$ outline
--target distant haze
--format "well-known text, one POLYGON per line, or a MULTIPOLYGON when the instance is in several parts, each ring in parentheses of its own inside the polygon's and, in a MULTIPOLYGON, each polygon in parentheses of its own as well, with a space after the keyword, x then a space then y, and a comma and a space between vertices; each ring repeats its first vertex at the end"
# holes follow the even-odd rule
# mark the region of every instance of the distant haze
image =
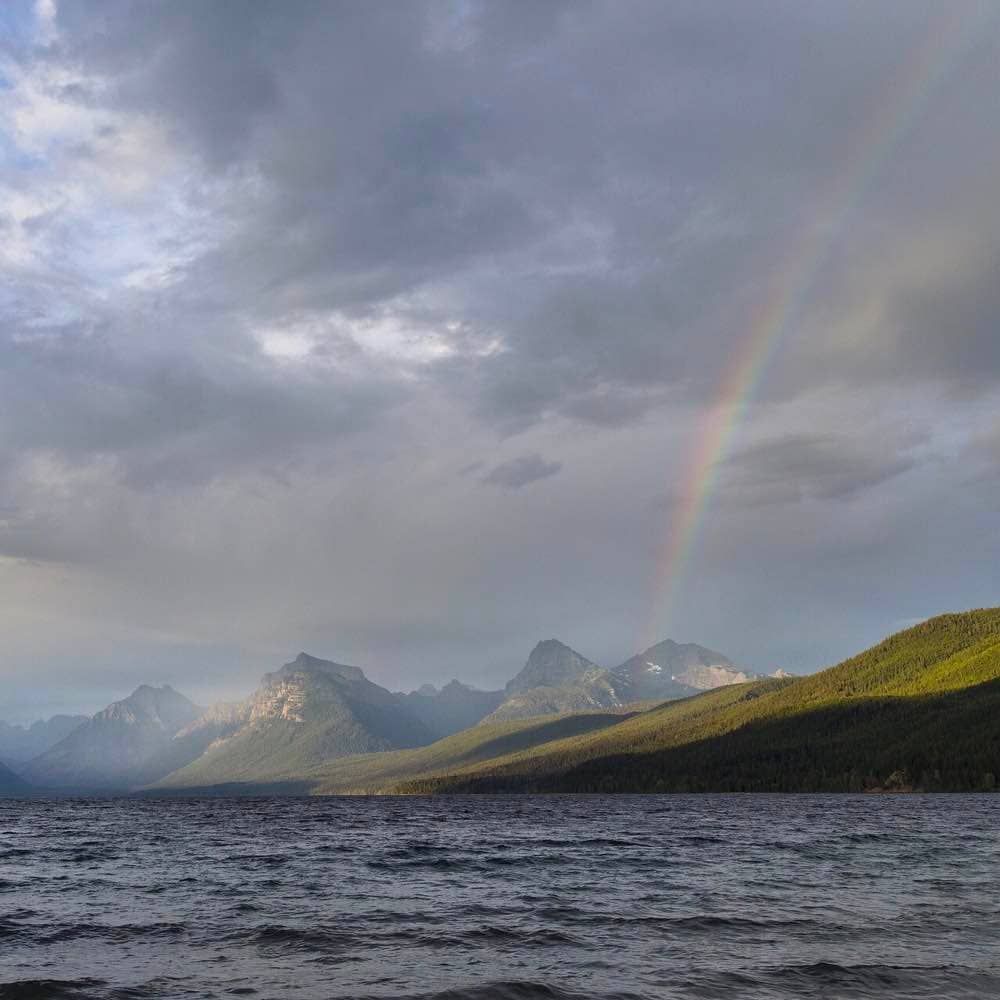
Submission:
POLYGON ((596 663, 613 666, 663 637, 716 648, 746 670, 811 672, 933 613, 1000 603, 1000 131, 996 127, 1000 9, 986 0, 715 3, 257 2, 14 1, 0 8, 0 718, 24 722, 56 712, 93 712, 142 683, 169 683, 200 704, 242 694, 300 650, 363 667, 372 680, 397 691, 452 679, 501 688, 539 640, 556 636, 596 663), (771 315, 788 318, 739 389, 746 404, 724 449, 703 442, 752 335, 771 315), (674 564, 670 537, 704 480, 691 547, 674 564))

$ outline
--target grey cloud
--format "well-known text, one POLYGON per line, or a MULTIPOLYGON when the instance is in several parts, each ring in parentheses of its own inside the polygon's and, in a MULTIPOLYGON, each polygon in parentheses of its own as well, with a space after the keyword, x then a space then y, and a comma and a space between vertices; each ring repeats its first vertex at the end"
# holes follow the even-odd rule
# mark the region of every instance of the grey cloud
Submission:
POLYGON ((390 10, 353 5, 258 5, 250 13, 226 4, 104 7, 70 2, 62 8, 71 53, 119 79, 118 97, 126 106, 165 116, 216 168, 254 173, 253 194, 240 187, 236 230, 191 267, 187 281, 262 317, 296 309, 352 309, 362 316, 390 302, 405 315, 412 306, 398 297, 446 286, 442 321, 457 307, 471 326, 503 338, 507 352, 485 359, 473 354, 441 372, 449 391, 472 391, 479 414, 503 428, 529 425, 554 414, 619 423, 641 416, 658 401, 648 387, 687 386, 693 392, 710 391, 711 373, 744 331, 739 309, 720 323, 716 303, 755 288, 762 260, 779 258, 787 220, 808 211, 870 112, 870 95, 884 91, 905 55, 934 25, 934 7, 847 5, 838 11, 779 3, 749 13, 730 7, 723 18, 695 5, 636 5, 625 19, 610 6, 543 5, 543 12, 473 5, 457 49, 424 44, 447 7, 414 5, 390 10), (842 45, 850 61, 817 62, 809 53, 842 45), (698 227, 709 207, 718 216, 715 226, 698 227), (547 369, 545 388, 531 388, 539 368, 547 369))
POLYGON ((168 353, 128 357, 111 347, 104 338, 72 330, 52 330, 52 337, 21 342, 6 337, 5 364, 0 372, 0 412, 4 417, 0 439, 9 455, 20 449, 52 450, 74 460, 87 461, 99 456, 115 456, 128 477, 151 485, 162 481, 201 482, 249 465, 286 464, 311 447, 332 448, 343 435, 366 429, 407 398, 407 385, 373 372, 363 380, 333 371, 314 373, 285 368, 271 371, 252 358, 232 357, 228 363, 168 353))
MULTIPOLYGON (((330 655, 383 664, 385 683, 506 673, 540 635, 557 634, 609 658, 629 654, 650 622, 759 666, 813 667, 854 649, 889 623, 944 602, 988 603, 996 505, 991 490, 998 394, 996 133, 983 117, 1000 88, 999 19, 985 4, 920 0, 730 3, 324 3, 61 0, 57 36, 46 45, 5 40, 4 56, 58 107, 22 108, 0 171, 5 254, 0 260, 0 506, 0 595, 10 607, 9 663, 43 664, 63 681, 75 663, 125 676, 140 662, 191 662, 191 650, 207 648, 229 678, 242 661, 263 669, 308 643, 330 655), (677 504, 650 502, 692 474, 722 389, 769 317, 772 347, 740 421, 741 450, 724 463, 672 615, 650 606, 677 504), (907 579, 861 599, 857 581, 883 579, 896 566, 907 579), (933 57, 925 87, 897 86, 925 53, 933 57), (845 625, 815 625, 836 603, 845 625), (954 58, 936 42, 966 38, 954 58), (130 637, 113 654, 102 636, 130 637)), ((0 119, 20 93, 13 72, 0 119)))
POLYGON ((916 463, 915 459, 897 451, 898 442, 880 440, 868 441, 845 435, 792 433, 782 437, 754 444, 735 455, 729 462, 727 489, 741 498, 753 502, 780 502, 808 497, 815 499, 833 501, 848 499, 882 484, 912 469, 916 463))
POLYGON ((516 490, 542 479, 555 475, 562 469, 561 462, 545 460, 540 454, 527 454, 496 465, 482 479, 483 483, 507 489, 516 490))

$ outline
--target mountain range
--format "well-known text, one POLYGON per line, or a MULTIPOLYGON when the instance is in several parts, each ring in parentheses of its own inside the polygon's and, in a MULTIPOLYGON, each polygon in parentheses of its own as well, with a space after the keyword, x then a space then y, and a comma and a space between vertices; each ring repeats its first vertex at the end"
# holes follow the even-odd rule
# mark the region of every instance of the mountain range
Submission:
MULTIPOLYGON (((293 779, 320 765, 349 756, 424 746, 480 724, 599 709, 619 710, 637 696, 666 698, 694 693, 698 685, 744 679, 727 658, 698 646, 683 646, 692 661, 712 664, 717 673, 684 683, 671 678, 638 685, 627 671, 629 661, 616 671, 602 668, 556 639, 537 643, 524 665, 503 690, 480 691, 454 679, 439 690, 429 685, 408 693, 392 692, 368 680, 360 668, 301 654, 275 672, 265 675, 255 693, 243 701, 200 708, 171 688, 143 686, 90 719, 74 718, 72 726, 52 720, 46 731, 62 726, 69 731, 31 759, 14 761, 17 772, 35 787, 57 789, 129 790, 159 782, 168 787, 203 787, 237 783, 263 784, 293 779)), ((675 657, 665 661, 676 667, 680 661, 675 657)))
POLYGON ((939 616, 891 637, 868 650, 820 673, 797 678, 777 677, 721 687, 686 699, 668 702, 591 733, 546 742, 540 746, 391 784, 396 792, 871 791, 922 789, 932 791, 996 791, 1000 766, 1000 608, 939 616))
POLYGON ((37 788, 118 791, 146 788, 159 794, 544 791, 852 790, 921 788, 963 790, 995 788, 1000 763, 1000 608, 933 618, 823 672, 798 678, 779 671, 768 678, 742 670, 724 655, 700 646, 666 640, 607 670, 555 639, 541 641, 503 691, 479 691, 457 681, 408 693, 391 692, 367 679, 361 669, 302 654, 264 678, 249 699, 202 709, 168 687, 144 687, 80 725, 32 760, 0 773, 0 794, 25 794, 25 780, 37 788))
POLYGON ((554 638, 537 643, 521 671, 507 684, 502 702, 488 718, 495 721, 529 718, 544 714, 593 710, 599 708, 617 708, 639 702, 684 698, 715 687, 758 679, 763 675, 740 670, 728 657, 696 644, 680 644, 668 639, 649 648, 611 669, 600 667, 554 638))

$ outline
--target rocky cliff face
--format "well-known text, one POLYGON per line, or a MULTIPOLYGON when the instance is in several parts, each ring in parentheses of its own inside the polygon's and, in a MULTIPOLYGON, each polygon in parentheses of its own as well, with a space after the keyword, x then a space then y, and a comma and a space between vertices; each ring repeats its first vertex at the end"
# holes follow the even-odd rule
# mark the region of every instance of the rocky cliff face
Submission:
POLYGON ((303 653, 277 671, 266 674, 256 692, 244 702, 218 713, 215 719, 202 718, 183 735, 190 740, 200 733, 217 733, 202 754, 161 783, 170 787, 203 787, 207 785, 274 782, 301 775, 313 767, 342 756, 417 746, 432 742, 434 734, 406 705, 401 698, 367 679, 359 668, 320 659, 303 653))
POLYGON ((397 701, 391 693, 368 680, 360 668, 323 660, 301 652, 296 658, 278 671, 265 675, 258 690, 248 701, 248 722, 253 723, 281 720, 302 723, 324 718, 330 701, 339 702, 344 696, 363 704, 391 706, 397 701))
POLYGON ((554 688, 581 681, 588 674, 603 669, 556 639, 548 639, 538 643, 531 652, 523 668, 506 686, 505 692, 508 698, 539 687, 554 688))
POLYGON ((490 721, 525 718, 539 715, 620 707, 634 702, 683 698, 715 687, 748 681, 757 676, 741 670, 722 654, 695 644, 682 644, 666 640, 633 657, 612 671, 600 667, 559 641, 552 639, 538 643, 524 667, 507 685, 503 703, 486 718, 490 721))
POLYGON ((161 777, 170 764, 157 761, 169 749, 174 736, 201 714, 201 709, 168 686, 158 687, 142 685, 127 698, 108 706, 44 753, 26 764, 24 775, 32 783, 51 787, 80 788, 129 788, 161 777))
POLYGON ((597 668, 576 681, 556 687, 537 687, 514 695, 507 699, 483 721, 493 722, 529 718, 542 715, 587 711, 605 708, 617 708, 625 704, 609 672, 601 668, 597 668))
POLYGON ((496 721, 527 718, 541 715, 620 706, 623 702, 612 674, 556 639, 550 639, 537 643, 523 668, 506 686, 504 700, 484 721, 496 721))

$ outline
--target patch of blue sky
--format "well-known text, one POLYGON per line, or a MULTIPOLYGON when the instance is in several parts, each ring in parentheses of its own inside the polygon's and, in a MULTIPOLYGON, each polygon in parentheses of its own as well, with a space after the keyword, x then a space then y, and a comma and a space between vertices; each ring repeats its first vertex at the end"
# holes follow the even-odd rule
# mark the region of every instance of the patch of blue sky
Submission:
POLYGON ((0 5, 0 52, 23 49, 37 43, 38 22, 34 3, 23 0, 9 0, 0 5))

